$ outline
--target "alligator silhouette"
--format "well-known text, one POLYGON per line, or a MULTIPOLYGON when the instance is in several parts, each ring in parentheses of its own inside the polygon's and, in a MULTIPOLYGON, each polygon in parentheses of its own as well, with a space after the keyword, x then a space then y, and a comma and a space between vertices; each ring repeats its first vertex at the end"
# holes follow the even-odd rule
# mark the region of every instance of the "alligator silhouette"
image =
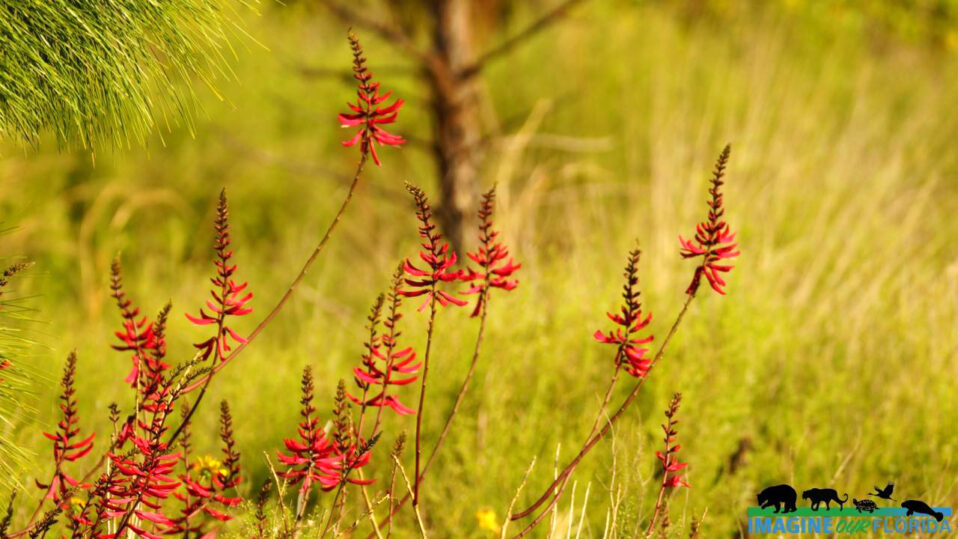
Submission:
POLYGON ((934 511, 929 505, 922 501, 918 500, 907 500, 901 503, 901 507, 908 509, 906 516, 910 516, 916 513, 928 515, 934 517, 938 522, 942 521, 944 515, 940 512, 934 511))

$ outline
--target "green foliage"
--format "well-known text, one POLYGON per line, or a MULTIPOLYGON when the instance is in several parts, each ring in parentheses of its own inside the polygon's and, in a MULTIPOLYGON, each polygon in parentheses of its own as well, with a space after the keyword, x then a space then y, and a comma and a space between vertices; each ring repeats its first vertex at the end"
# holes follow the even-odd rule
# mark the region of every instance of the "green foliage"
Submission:
MULTIPOLYGON (((598 0, 483 73, 493 115, 510 135, 488 153, 486 181, 500 185, 500 222, 526 272, 516 292, 493 303, 485 354, 458 422, 430 477, 423 506, 438 536, 489 537, 477 528, 476 513, 490 507, 500 523, 531 458, 539 458, 518 505, 528 503, 550 481, 557 444, 564 462, 590 427, 612 359, 590 338, 618 299, 622 258, 638 236, 643 241, 642 287, 659 337, 678 310, 689 275, 675 239, 698 221, 715 150, 729 139, 734 145, 726 202, 744 248, 726 298, 697 299, 668 356, 609 442, 593 451, 577 472, 576 520, 591 480, 584 536, 600 537, 614 493, 623 537, 647 517, 652 499, 661 412, 676 389, 684 393, 684 442, 693 489, 671 499, 674 536, 709 508, 700 537, 732 537, 760 486, 794 480, 797 486, 835 486, 861 495, 886 477, 912 496, 958 505, 957 415, 958 339, 958 275, 953 238, 958 237, 958 116, 948 113, 958 101, 958 57, 897 45, 889 55, 836 26, 825 40, 809 18, 733 18, 722 25, 687 22, 661 6, 598 0)), ((149 313, 173 299, 170 351, 177 360, 187 357, 199 332, 180 313, 195 310, 208 292, 213 201, 224 184, 232 194, 235 255, 256 293, 254 314, 237 330, 244 334, 281 295, 336 210, 356 154, 342 151, 335 115, 355 91, 337 79, 304 76, 305 68, 341 69, 350 59, 342 24, 279 5, 254 28, 273 52, 254 49, 235 66, 242 84, 225 88, 230 104, 204 103, 212 120, 198 124, 196 141, 178 132, 164 149, 101 155, 94 169, 86 156, 45 152, 0 160, 0 213, 22 226, 4 239, 6 252, 22 252, 39 263, 29 289, 49 326, 44 374, 55 377, 66 352, 75 347, 94 358, 78 374, 78 395, 92 430, 109 433, 108 403, 132 406, 120 381, 130 364, 107 347, 118 320, 107 292, 109 263, 119 250, 129 261, 128 287, 149 313)), ((331 406, 335 385, 359 360, 368 303, 385 286, 397 260, 416 251, 415 221, 401 193, 402 178, 414 179, 435 193, 428 153, 412 142, 381 168, 370 169, 339 232, 290 305, 253 346, 213 384, 209 400, 231 400, 249 497, 270 474, 262 453, 273 456, 297 420, 296 387, 306 361, 316 369, 323 410, 331 406)), ((427 432, 437 433, 467 367, 474 331, 463 311, 443 319, 432 385, 435 406, 424 418, 427 432)), ((383 42, 370 39, 366 50, 402 97, 421 94, 383 42)), ((428 142, 429 124, 420 99, 411 99, 400 132, 428 142)), ((40 425, 52 425, 57 416, 55 383, 42 386, 40 425)), ((49 442, 33 424, 16 439, 38 454, 49 455, 49 442)), ((46 459, 22 468, 19 479, 49 476, 46 459)), ((199 411, 195 429, 216 429, 216 413, 209 407, 199 411)), ((389 459, 374 457, 369 476, 388 480, 389 459)), ((381 446, 386 448, 409 422, 390 420, 381 446)), ((404 511, 395 536, 415 536, 415 523, 404 511)), ((421 335, 425 323, 410 311, 407 336, 421 335)), ((558 510, 559 530, 570 521, 570 494, 558 510)), ((247 521, 227 524, 235 537, 250 537, 247 521)), ((318 522, 331 498, 310 513, 318 522)), ((197 454, 215 454, 217 446, 197 446, 197 454)), ((268 511, 275 521, 275 490, 268 511)))
POLYGON ((0 486, 4 492, 9 488, 22 485, 23 476, 22 471, 29 453, 12 434, 31 410, 27 400, 35 392, 36 372, 30 363, 28 354, 31 341, 23 336, 18 319, 22 318, 24 310, 17 300, 9 300, 9 276, 21 270, 22 266, 11 266, 15 271, 7 271, 10 275, 0 272, 0 292, 3 298, 0 302, 0 486))
POLYGON ((226 57, 231 19, 224 10, 229 0, 169 0, 157 1, 123 0, 73 1, 61 0, 0 0, 0 136, 33 145, 44 131, 53 130, 60 144, 91 149, 99 145, 126 146, 133 142, 143 143, 146 135, 158 125, 168 127, 183 118, 190 125, 194 114, 192 78, 196 78, 212 88, 217 79, 228 76, 226 57))

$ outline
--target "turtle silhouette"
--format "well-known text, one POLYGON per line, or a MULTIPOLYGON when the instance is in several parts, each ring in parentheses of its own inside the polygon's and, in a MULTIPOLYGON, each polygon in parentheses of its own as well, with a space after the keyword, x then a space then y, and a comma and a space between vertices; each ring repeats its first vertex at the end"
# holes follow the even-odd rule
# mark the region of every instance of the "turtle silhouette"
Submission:
POLYGON ((943 518, 943 513, 935 511, 927 504, 925 502, 918 500, 907 500, 901 503, 902 507, 908 510, 905 516, 910 516, 916 513, 928 515, 934 518, 939 522, 941 522, 943 518))
POLYGON ((862 500, 854 499, 853 497, 853 503, 856 509, 859 513, 866 512, 872 513, 877 509, 876 504, 871 500, 866 499, 862 500))
POLYGON ((875 491, 874 493, 869 493, 868 495, 892 501, 897 501, 890 497, 894 489, 894 483, 889 483, 883 490, 878 487, 874 487, 875 491))

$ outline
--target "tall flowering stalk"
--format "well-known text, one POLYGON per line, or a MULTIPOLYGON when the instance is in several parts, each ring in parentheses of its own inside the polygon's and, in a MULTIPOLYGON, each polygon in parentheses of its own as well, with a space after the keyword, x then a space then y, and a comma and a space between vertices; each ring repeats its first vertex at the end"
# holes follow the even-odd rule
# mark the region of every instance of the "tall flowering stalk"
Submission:
POLYGON ((461 293, 478 295, 471 317, 484 316, 489 293, 495 287, 509 292, 517 287, 518 280, 509 278, 522 266, 515 263, 509 255, 508 247, 499 240, 499 231, 495 230, 493 220, 496 192, 494 185, 490 190, 483 194, 478 213, 479 223, 479 244, 476 251, 467 253, 467 257, 476 265, 467 267, 460 277, 463 281, 472 283, 472 287, 461 293))
MULTIPOLYGON (((211 298, 205 302, 206 309, 201 308, 196 316, 186 313, 186 318, 195 325, 203 327, 214 326, 213 336, 194 344, 201 361, 210 361, 210 368, 214 369, 223 363, 235 346, 244 346, 249 342, 231 327, 232 320, 250 314, 253 310, 248 305, 254 295, 247 290, 248 282, 239 283, 234 277, 238 268, 232 259, 228 201, 225 189, 220 192, 214 223, 214 228, 216 235, 213 246, 215 271, 211 281, 213 287, 210 292, 211 298)), ((216 371, 211 370, 209 375, 195 384, 187 387, 186 392, 200 387, 200 391, 183 420, 170 437, 169 443, 173 442, 181 433, 202 401, 216 371)))
POLYGON ((407 189, 414 198, 417 216, 420 223, 419 234, 423 240, 419 256, 425 264, 425 269, 420 269, 407 258, 403 266, 408 277, 405 282, 412 288, 401 291, 402 295, 409 297, 426 296, 418 310, 422 311, 425 307, 429 306, 429 316, 417 416, 415 440, 415 464, 413 490, 413 506, 418 505, 420 484, 422 415, 425 401, 429 363, 436 313, 439 306, 465 306, 465 302, 438 288, 441 282, 455 282, 460 276, 460 272, 451 270, 457 261, 457 256, 443 240, 436 226, 431 220, 433 215, 427 196, 420 188, 407 184, 407 189))
MULTIPOLYGON (((646 537, 652 537, 659 512, 665 510, 666 490, 681 487, 691 488, 682 476, 681 471, 689 464, 678 460, 675 454, 680 450, 681 446, 677 444, 677 433, 676 426, 679 422, 676 418, 682 398, 681 393, 675 393, 665 413, 667 420, 662 426, 664 437, 664 447, 662 451, 656 452, 656 457, 660 461, 662 469, 662 480, 655 507, 647 530, 646 537)), ((668 520, 667 511, 663 516, 663 527, 668 520)))
POLYGON ((399 323, 403 316, 400 311, 403 295, 403 270, 401 266, 393 275, 391 289, 386 299, 388 303, 388 310, 382 323, 386 330, 382 335, 376 334, 384 298, 380 296, 369 318, 370 337, 367 342, 361 365, 353 369, 356 385, 363 391, 361 396, 348 395, 351 400, 362 407, 359 424, 359 429, 362 433, 366 406, 379 408, 369 436, 379 433, 383 407, 388 407, 401 416, 415 414, 414 410, 403 404, 395 394, 389 394, 390 388, 406 386, 416 381, 419 377, 416 373, 422 364, 416 361, 417 356, 412 347, 399 348, 398 340, 402 333, 399 328, 399 323))
POLYGON ((353 32, 349 32, 348 37, 353 54, 353 76, 358 82, 356 103, 347 103, 352 112, 339 114, 338 119, 343 128, 359 127, 357 133, 342 144, 348 147, 358 144, 363 157, 370 154, 377 166, 381 164, 374 145, 401 146, 405 141, 401 136, 390 134, 379 126, 395 122, 399 110, 405 102, 401 99, 396 99, 391 105, 380 106, 390 99, 392 92, 388 91, 381 96, 379 92, 380 84, 373 81, 373 74, 368 70, 363 50, 358 38, 353 32))
POLYGON ((296 511, 297 522, 302 518, 313 485, 317 483, 324 492, 338 487, 341 457, 337 455, 333 443, 327 438, 313 404, 314 396, 314 384, 311 366, 306 366, 303 372, 301 384, 300 414, 301 418, 297 431, 298 439, 288 438, 283 441, 288 453, 278 452, 277 457, 287 468, 279 475, 288 480, 291 485, 300 485, 296 511))
POLYGON ((730 260, 740 255, 735 242, 735 233, 731 232, 728 224, 724 220, 723 196, 721 192, 724 181, 725 171, 730 154, 730 145, 726 145, 716 163, 710 183, 707 218, 697 225, 694 240, 687 240, 679 236, 681 247, 681 254, 684 259, 702 257, 702 264, 696 269, 686 293, 693 296, 700 286, 701 278, 704 275, 712 289, 724 296, 726 283, 721 275, 730 271, 734 266, 720 263, 724 260, 730 260))
MULTIPOLYGON (((721 220, 724 214, 723 200, 719 189, 724 182, 722 180, 729 157, 730 147, 726 146, 720 155, 715 167, 710 192, 712 196, 706 221, 709 227, 699 226, 704 231, 722 231, 711 236, 705 235, 700 245, 691 245, 705 250, 699 255, 694 254, 688 256, 690 247, 683 239, 682 255, 687 258, 697 256, 703 256, 702 263, 696 270, 690 287, 686 289, 687 299, 651 361, 639 376, 632 390, 617 409, 605 422, 601 428, 597 429, 598 423, 593 428, 593 433, 576 455, 556 477, 539 498, 526 510, 511 515, 511 520, 517 520, 533 514, 548 502, 544 509, 516 537, 525 537, 543 520, 549 509, 557 503, 562 487, 583 458, 603 439, 632 403, 648 378, 649 373, 664 355, 668 345, 685 316, 695 295, 702 274, 714 278, 719 273, 731 270, 717 267, 708 268, 719 257, 730 258, 738 255, 737 251, 732 250, 735 246, 731 245, 731 249, 719 251, 730 247, 727 243, 732 238, 725 223, 721 220)), ((720 286, 725 283, 715 279, 715 284, 720 286)), ((628 321, 622 316, 622 323, 628 321)), ((608 338, 609 334, 604 334, 603 338, 608 338)))
POLYGON ((153 327, 146 316, 141 316, 139 307, 135 306, 127 296, 123 288, 122 272, 119 257, 111 265, 111 295, 114 299, 122 317, 122 330, 115 333, 121 344, 113 345, 114 350, 131 352, 132 368, 125 381, 134 388, 136 401, 135 405, 137 416, 140 411, 142 392, 141 385, 142 381, 141 371, 150 351, 156 347, 156 343, 153 327))
POLYGON ((211 298, 206 304, 209 314, 202 307, 197 316, 186 314, 187 319, 197 326, 215 325, 215 335, 193 345, 199 350, 203 361, 214 357, 214 365, 231 351, 233 343, 246 344, 247 340, 230 327, 229 322, 230 317, 240 317, 253 312, 247 305, 254 295, 246 290, 248 286, 247 282, 238 283, 234 278, 237 267, 232 261, 228 200, 224 189, 220 194, 214 225, 216 236, 213 247, 216 254, 214 262, 216 270, 211 280, 214 287, 210 292, 211 298))
POLYGON ((385 107, 378 107, 388 99, 391 94, 379 95, 379 83, 372 82, 372 76, 367 67, 363 50, 356 35, 350 31, 349 40, 353 55, 353 73, 358 83, 357 88, 358 100, 356 104, 348 104, 352 112, 341 114, 338 118, 343 127, 360 127, 358 134, 344 144, 348 146, 356 145, 360 141, 360 158, 346 195, 332 220, 319 242, 285 292, 270 312, 259 322, 252 332, 213 368, 209 376, 218 372, 234 358, 268 326, 291 297, 327 244, 346 210, 356 189, 368 158, 372 156, 377 165, 381 163, 375 151, 374 143, 394 146, 398 146, 405 142, 402 138, 385 132, 380 125, 394 122, 398 116, 398 111, 402 104, 402 100, 385 107))
POLYGON ((597 329, 592 337, 599 342, 616 346, 615 365, 617 370, 622 367, 633 377, 640 378, 646 375, 651 365, 651 360, 646 357, 648 349, 643 346, 653 341, 654 336, 640 337, 635 335, 651 323, 652 314, 643 317, 639 299, 641 294, 638 288, 638 264, 642 253, 638 248, 630 251, 624 274, 625 278, 622 295, 623 303, 618 313, 611 312, 606 315, 617 327, 612 331, 603 332, 597 329))
MULTIPOLYGON (((467 257, 475 264, 460 272, 460 279, 472 285, 461 294, 476 296, 476 303, 472 313, 472 317, 479 317, 479 326, 470 366, 458 392, 455 402, 447 417, 443 428, 424 466, 417 476, 420 481, 429 470, 451 429, 453 422, 464 399, 477 366, 483 340, 490 295, 493 289, 508 291, 514 290, 518 285, 518 280, 511 277, 522 267, 510 257, 508 248, 499 238, 499 232, 494 228, 495 186, 483 195, 478 212, 479 221, 478 246, 475 252, 467 253, 467 257)), ((407 495, 391 508, 383 523, 389 523, 396 512, 411 498, 407 495)))
POLYGON ((47 483, 36 482, 37 487, 45 491, 44 499, 48 499, 58 504, 64 503, 68 504, 67 493, 72 490, 81 490, 91 488, 91 485, 82 483, 65 471, 64 466, 68 463, 76 462, 92 452, 95 432, 85 437, 80 434, 78 406, 74 388, 76 372, 77 356, 75 352, 71 352, 67 360, 61 382, 62 390, 59 407, 61 412, 56 431, 42 434, 53 442, 54 473, 51 480, 47 483))
POLYGON ((444 242, 436 224, 432 222, 433 213, 428 198, 423 190, 413 185, 407 184, 407 191, 412 195, 417 209, 416 214, 419 221, 419 233, 422 239, 419 257, 426 264, 422 270, 407 258, 404 263, 403 268, 410 277, 405 281, 411 288, 400 292, 407 297, 425 296, 418 310, 421 311, 428 307, 432 308, 437 301, 443 307, 451 305, 463 306, 469 303, 456 297, 438 288, 441 282, 453 282, 461 277, 461 271, 451 269, 457 264, 457 256, 448 243, 444 242))

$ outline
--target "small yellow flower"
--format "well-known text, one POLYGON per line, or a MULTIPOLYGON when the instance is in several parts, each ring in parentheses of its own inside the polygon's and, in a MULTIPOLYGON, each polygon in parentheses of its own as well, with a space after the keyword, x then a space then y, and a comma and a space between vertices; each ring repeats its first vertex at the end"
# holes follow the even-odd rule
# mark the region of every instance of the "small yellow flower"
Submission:
POLYGON ((484 508, 476 512, 475 516, 477 523, 479 529, 492 532, 497 535, 499 535, 501 531, 500 525, 494 511, 488 508, 484 508))
POLYGON ((221 461, 210 455, 205 455, 197 458, 191 466, 191 470, 198 473, 199 475, 212 478, 227 473, 221 461))

